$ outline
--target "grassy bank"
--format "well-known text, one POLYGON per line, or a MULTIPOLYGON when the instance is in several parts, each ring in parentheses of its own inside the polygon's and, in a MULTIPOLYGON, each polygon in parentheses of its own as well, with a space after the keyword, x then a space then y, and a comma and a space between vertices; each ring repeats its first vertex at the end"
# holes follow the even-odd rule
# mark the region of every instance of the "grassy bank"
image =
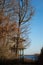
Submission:
POLYGON ((20 59, 8 60, 5 59, 1 60, 0 58, 0 65, 36 65, 35 61, 34 61, 27 59, 20 59))
POLYGON ((23 58, 21 59, 12 59, 14 60, 8 59, 0 59, 0 65, 43 65, 43 63, 42 63, 38 61, 34 61, 30 59, 23 58))

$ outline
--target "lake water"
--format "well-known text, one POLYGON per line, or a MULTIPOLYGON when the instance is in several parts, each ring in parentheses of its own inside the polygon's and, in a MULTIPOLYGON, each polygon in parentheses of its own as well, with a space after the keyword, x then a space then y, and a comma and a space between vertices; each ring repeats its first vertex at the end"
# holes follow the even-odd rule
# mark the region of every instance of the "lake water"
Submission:
POLYGON ((38 56, 32 55, 25 55, 24 58, 35 60, 38 60, 38 56))

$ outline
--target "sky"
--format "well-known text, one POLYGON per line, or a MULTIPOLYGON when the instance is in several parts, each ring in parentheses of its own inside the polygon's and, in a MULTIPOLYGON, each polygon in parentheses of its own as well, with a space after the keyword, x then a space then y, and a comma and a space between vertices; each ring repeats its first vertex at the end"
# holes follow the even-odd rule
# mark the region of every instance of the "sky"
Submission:
POLYGON ((31 2, 35 10, 34 16, 32 17, 31 24, 31 32, 29 36, 30 36, 31 41, 30 45, 26 50, 25 48, 24 54, 30 54, 28 55, 33 54, 39 54, 41 50, 41 49, 43 46, 43 0, 32 0, 31 2))

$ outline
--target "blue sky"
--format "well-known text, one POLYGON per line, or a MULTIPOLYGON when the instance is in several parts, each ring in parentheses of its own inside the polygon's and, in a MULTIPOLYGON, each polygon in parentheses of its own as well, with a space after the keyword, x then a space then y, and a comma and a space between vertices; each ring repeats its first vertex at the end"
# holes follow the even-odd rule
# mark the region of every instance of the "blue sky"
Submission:
POLYGON ((31 54, 40 53, 40 51, 43 45, 43 0, 32 0, 32 4, 35 9, 35 13, 33 17, 32 16, 31 25, 31 33, 30 34, 31 42, 30 46, 26 49, 24 53, 27 54, 31 54))

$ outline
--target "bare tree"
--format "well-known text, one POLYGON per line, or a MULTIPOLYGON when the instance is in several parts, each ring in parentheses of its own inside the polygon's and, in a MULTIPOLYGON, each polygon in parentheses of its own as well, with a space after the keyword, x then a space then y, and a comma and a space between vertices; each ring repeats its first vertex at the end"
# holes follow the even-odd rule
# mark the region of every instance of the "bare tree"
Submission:
MULTIPOLYGON (((30 25, 30 22, 29 21, 32 17, 34 13, 33 7, 31 6, 31 3, 30 0, 6 0, 4 1, 5 3, 4 3, 4 7, 1 12, 3 11, 3 14, 0 13, 1 14, 1 16, 3 19, 0 19, 0 20, 2 20, 4 23, 3 23, 0 21, 1 23, 0 26, 4 24, 5 25, 2 29, 5 27, 6 28, 8 28, 5 30, 6 33, 5 36, 6 37, 6 34, 8 34, 9 35, 10 34, 11 37, 12 37, 12 34, 14 36, 16 35, 17 39, 16 39, 16 57, 18 53, 18 46, 20 42, 19 41, 21 37, 22 39, 25 39, 26 41, 24 45, 25 48, 30 43, 29 39, 28 39, 29 37, 28 37, 28 34, 29 34, 28 32, 29 32, 29 25, 30 25), (13 29, 12 29, 12 26, 14 26, 15 25, 14 22, 16 22, 17 23, 16 28, 14 29, 14 27, 13 27, 13 29), (29 41, 29 43, 27 43, 29 41), (15 30, 16 30, 16 33, 15 30), (2 16, 3 16, 3 17, 2 16), (6 27, 5 26, 6 26, 6 27), (17 30, 16 30, 17 29, 17 30), (7 31, 7 32, 6 32, 7 31), (28 40, 28 41, 27 40, 28 40)), ((2 8, 2 7, 1 7, 2 8)))
MULTIPOLYGON (((29 29, 28 31, 29 27, 29 21, 32 17, 34 13, 34 11, 31 5, 30 0, 16 0, 15 7, 15 13, 17 18, 16 19, 17 23, 18 21, 18 29, 17 40, 17 44, 16 42, 17 46, 16 49, 17 47, 16 52, 16 56, 18 51, 18 46, 20 37, 26 40, 27 37, 25 36, 28 36, 27 33, 30 34, 28 33, 29 29)), ((25 48, 27 46, 27 42, 29 41, 29 38, 28 40, 26 43, 25 48)), ((29 44, 30 43, 28 43, 28 44, 29 44)))
MULTIPOLYGON (((16 25, 17 25, 15 21, 14 22, 13 21, 12 22, 10 21, 10 15, 9 12, 7 12, 7 8, 6 8, 7 6, 6 6, 6 1, 5 0, 0 0, 0 54, 1 54, 1 57, 5 55, 6 52, 8 52, 7 55, 9 54, 8 50, 9 50, 8 45, 9 45, 9 36, 11 40, 12 36, 14 36, 15 33, 16 33, 16 30, 17 28, 16 28, 16 25), (6 15, 8 13, 9 15, 6 15), (6 7, 5 6, 6 6, 6 7)), ((10 6, 8 5, 8 6, 10 6)), ((9 3, 9 2, 8 3, 9 3)))

